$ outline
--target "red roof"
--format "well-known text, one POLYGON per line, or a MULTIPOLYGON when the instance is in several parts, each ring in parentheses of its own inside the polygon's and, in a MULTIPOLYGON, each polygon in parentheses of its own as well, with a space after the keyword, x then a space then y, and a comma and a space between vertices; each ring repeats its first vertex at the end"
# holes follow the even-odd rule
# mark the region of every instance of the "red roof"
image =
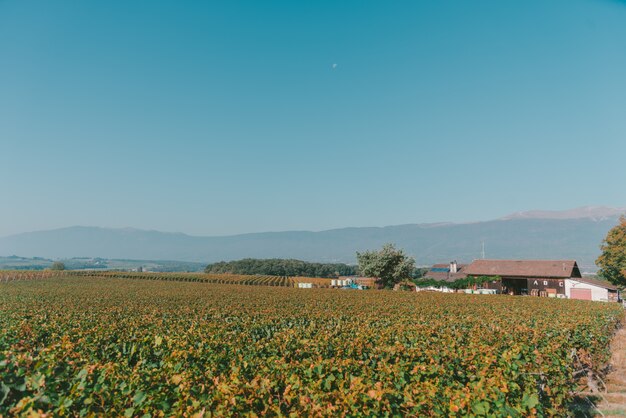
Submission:
POLYGON ((617 286, 611 284, 611 283, 601 280, 594 278, 583 277, 581 278, 576 278, 576 282, 577 281, 604 288, 610 290, 618 290, 617 286))
POLYGON ((544 278, 580 278, 581 274, 575 260, 481 260, 474 261, 462 271, 466 274, 474 276, 494 276, 544 278))
POLYGON ((467 276, 464 270, 467 264, 457 264, 457 273, 450 273, 449 269, 451 265, 447 264, 434 264, 431 268, 424 276, 425 279, 431 279, 440 281, 444 281, 453 282, 456 280, 464 278, 467 276))

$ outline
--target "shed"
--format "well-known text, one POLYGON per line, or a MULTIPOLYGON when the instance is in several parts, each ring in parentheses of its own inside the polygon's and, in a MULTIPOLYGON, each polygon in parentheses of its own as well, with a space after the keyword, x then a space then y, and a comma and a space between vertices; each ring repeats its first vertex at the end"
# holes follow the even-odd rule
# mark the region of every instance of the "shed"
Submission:
POLYGON ((565 285, 565 293, 568 298, 574 299, 613 302, 617 302, 619 298, 618 288, 615 286, 604 281, 591 278, 581 277, 582 278, 571 279, 567 279, 565 285))

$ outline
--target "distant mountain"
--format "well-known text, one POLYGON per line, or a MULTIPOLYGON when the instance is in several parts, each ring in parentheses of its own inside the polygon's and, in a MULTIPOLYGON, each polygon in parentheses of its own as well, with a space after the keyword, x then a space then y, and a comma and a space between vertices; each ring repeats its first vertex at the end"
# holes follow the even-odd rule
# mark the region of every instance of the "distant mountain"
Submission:
POLYGON ((355 252, 375 249, 388 242, 393 242, 415 257, 419 266, 454 260, 468 262, 481 256, 481 242, 485 244, 486 257, 492 258, 561 259, 576 259, 585 271, 595 270, 594 262, 599 252, 599 245, 609 229, 617 223, 618 214, 602 216, 595 216, 579 217, 571 216, 540 218, 542 212, 534 211, 532 216, 516 216, 492 221, 460 224, 414 224, 384 227, 345 228, 316 232, 299 231, 258 233, 219 237, 199 237, 182 234, 132 229, 112 229, 92 227, 73 227, 47 231, 26 233, 0 238, 0 255, 36 256, 50 258, 97 257, 116 259, 196 261, 204 263, 245 258, 293 258, 307 261, 355 263, 355 252))
POLYGON ((617 217, 623 214, 626 214, 626 208, 615 208, 603 206, 587 206, 578 208, 566 210, 556 211, 536 210, 519 212, 500 218, 504 220, 517 219, 574 219, 589 218, 597 220, 607 219, 617 217))

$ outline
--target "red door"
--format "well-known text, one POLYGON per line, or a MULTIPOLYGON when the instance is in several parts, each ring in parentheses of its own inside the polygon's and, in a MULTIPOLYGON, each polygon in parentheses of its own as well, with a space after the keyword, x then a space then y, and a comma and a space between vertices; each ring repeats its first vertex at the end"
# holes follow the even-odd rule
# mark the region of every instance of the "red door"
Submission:
POLYGON ((576 288, 572 288, 570 291, 570 299, 588 300, 592 300, 591 291, 591 289, 576 288))

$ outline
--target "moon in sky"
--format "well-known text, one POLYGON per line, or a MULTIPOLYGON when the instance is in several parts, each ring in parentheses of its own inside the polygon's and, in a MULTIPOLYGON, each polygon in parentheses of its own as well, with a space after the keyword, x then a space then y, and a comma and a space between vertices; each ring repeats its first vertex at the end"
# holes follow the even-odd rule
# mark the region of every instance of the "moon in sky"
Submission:
POLYGON ((337 68, 338 64, 334 63, 333 62, 332 67, 333 70, 337 68))

